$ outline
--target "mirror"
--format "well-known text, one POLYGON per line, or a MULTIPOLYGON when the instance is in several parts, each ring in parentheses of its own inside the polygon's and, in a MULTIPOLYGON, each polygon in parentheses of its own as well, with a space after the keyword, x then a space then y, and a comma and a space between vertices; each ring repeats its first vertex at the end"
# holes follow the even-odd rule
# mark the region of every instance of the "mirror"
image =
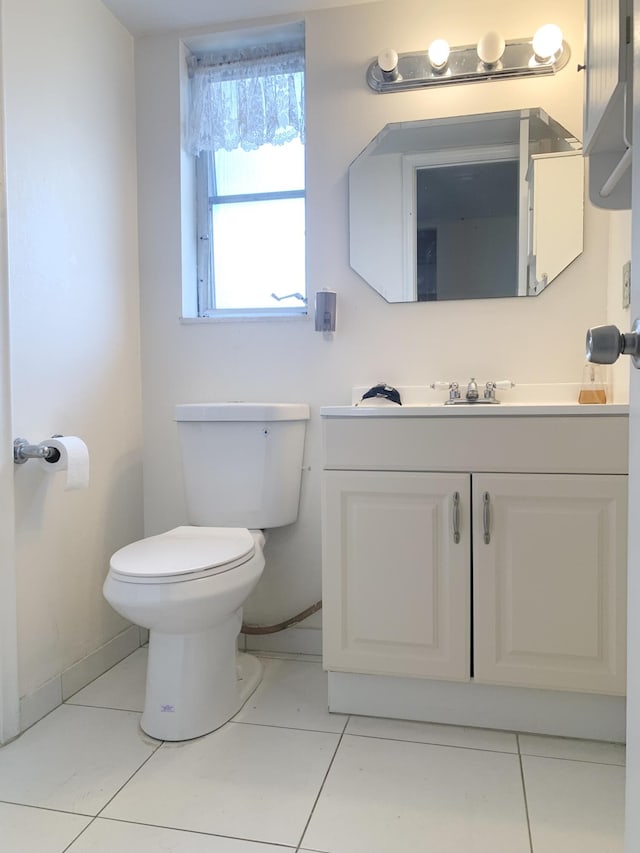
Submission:
POLYGON ((582 252, 584 170, 581 143, 563 127, 538 108, 460 117, 388 124, 352 163, 349 170, 350 258, 351 267, 388 302, 427 301, 537 295, 582 252))

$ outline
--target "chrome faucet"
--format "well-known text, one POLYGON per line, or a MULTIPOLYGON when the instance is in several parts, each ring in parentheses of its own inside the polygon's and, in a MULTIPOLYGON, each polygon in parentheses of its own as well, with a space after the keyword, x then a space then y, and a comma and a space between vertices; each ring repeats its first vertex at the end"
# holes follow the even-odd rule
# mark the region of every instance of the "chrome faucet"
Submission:
POLYGON ((468 384, 466 393, 466 397, 467 401, 472 402, 477 401, 479 396, 478 387, 476 382, 474 378, 471 378, 468 384))
POLYGON ((446 382, 442 381, 431 383, 430 387, 433 389, 449 390, 449 396, 444 405, 463 404, 496 404, 500 402, 496 397, 496 390, 507 390, 514 387, 514 383, 509 380, 487 381, 484 385, 482 397, 480 396, 476 380, 472 377, 467 386, 466 392, 463 398, 460 391, 460 387, 457 381, 446 382))

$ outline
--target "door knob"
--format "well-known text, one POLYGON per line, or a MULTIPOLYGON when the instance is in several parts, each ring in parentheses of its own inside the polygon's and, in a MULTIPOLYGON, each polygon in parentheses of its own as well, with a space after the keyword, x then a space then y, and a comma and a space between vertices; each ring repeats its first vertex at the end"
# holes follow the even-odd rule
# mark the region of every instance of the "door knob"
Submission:
POLYGON ((634 320, 631 333, 621 333, 615 325, 606 325, 594 327, 587 331, 586 340, 586 357, 589 362, 604 364, 613 364, 621 354, 627 354, 631 356, 634 367, 640 369, 640 317, 634 320))

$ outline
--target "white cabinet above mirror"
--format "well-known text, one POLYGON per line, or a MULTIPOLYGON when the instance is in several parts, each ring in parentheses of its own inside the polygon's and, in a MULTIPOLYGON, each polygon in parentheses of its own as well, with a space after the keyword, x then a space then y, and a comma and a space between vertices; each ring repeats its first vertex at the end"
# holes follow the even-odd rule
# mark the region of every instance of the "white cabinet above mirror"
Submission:
POLYGON ((576 137, 538 108, 477 115, 389 124, 371 142, 349 168, 350 262, 353 269, 388 302, 399 302, 537 295, 583 251, 583 149, 576 137))

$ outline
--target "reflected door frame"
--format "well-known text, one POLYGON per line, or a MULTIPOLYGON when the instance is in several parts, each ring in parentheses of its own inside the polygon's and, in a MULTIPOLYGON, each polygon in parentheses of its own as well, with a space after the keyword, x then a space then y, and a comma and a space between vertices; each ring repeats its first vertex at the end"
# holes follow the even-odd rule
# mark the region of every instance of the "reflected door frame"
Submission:
POLYGON ((417 209, 418 203, 416 190, 418 169, 430 167, 468 165, 509 161, 519 161, 518 236, 518 295, 527 295, 527 272, 529 231, 528 220, 528 206, 529 202, 527 181, 528 161, 528 151, 522 158, 521 145, 504 145, 486 146, 481 149, 451 149, 402 155, 401 161, 402 181, 402 230, 403 240, 402 299, 397 301, 417 302, 417 209))

